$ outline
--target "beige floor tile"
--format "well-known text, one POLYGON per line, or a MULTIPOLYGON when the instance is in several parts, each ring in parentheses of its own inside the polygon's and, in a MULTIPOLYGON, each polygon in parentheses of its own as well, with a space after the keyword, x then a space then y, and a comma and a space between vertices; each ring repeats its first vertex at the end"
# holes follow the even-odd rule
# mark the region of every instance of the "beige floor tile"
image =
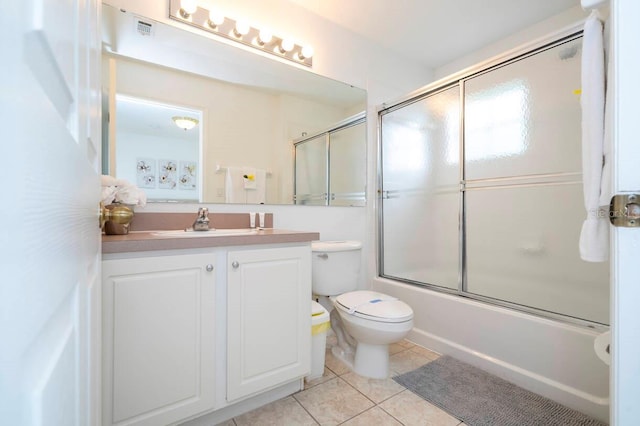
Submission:
POLYGON ((276 401, 254 410, 250 412, 234 418, 237 426, 253 426, 257 425, 264 426, 279 426, 283 425, 292 426, 309 426, 318 424, 293 397, 288 397, 276 401))
POLYGON ((391 355, 404 351, 409 349, 397 343, 393 343, 389 345, 389 354, 391 355))
POLYGON ((390 365, 391 375, 402 374, 413 370, 431 361, 431 359, 425 357, 415 352, 409 350, 407 351, 401 352, 390 356, 390 365))
POLYGON ((300 392, 294 395, 295 399, 322 425, 336 425, 345 421, 374 406, 375 405, 346 382, 339 378, 335 378, 306 390, 300 392))
POLYGON ((416 395, 410 391, 406 390, 395 396, 383 402, 379 407, 401 422, 405 426, 453 426, 459 425, 460 421, 416 395))
POLYGON ((421 346, 416 345, 409 350, 422 356, 431 360, 435 360, 439 358, 440 354, 437 353, 421 346))
POLYGON ((407 349, 409 349, 415 346, 415 344, 405 339, 402 340, 396 343, 397 344, 407 349))
POLYGON ((325 367, 323 375, 321 377, 308 381, 305 379, 304 387, 307 389, 317 385, 325 382, 331 379, 336 377, 336 376, 332 371, 325 367))
POLYGON ((377 407, 374 407, 342 424, 345 426, 369 426, 373 425, 378 426, 401 426, 403 425, 383 410, 377 407))
POLYGON ((342 375, 341 378, 346 381, 371 400, 377 404, 405 390, 405 388, 390 378, 384 379, 372 379, 363 377, 352 372, 342 375))

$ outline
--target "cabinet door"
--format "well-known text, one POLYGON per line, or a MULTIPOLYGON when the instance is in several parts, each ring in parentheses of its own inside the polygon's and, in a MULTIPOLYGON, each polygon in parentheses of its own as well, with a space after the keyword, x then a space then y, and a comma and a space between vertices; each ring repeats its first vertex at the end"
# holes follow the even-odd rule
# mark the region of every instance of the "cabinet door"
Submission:
POLYGON ((311 292, 311 259, 310 247, 289 247, 282 248, 228 252, 228 310, 227 339, 228 343, 227 388, 227 397, 229 401, 280 385, 305 376, 310 371, 310 344, 311 322, 310 310, 311 292))
POLYGON ((103 337, 104 341, 103 356, 103 424, 108 425, 124 424, 149 425, 167 424, 213 408, 214 404, 214 309, 215 273, 212 269, 216 262, 213 254, 189 255, 113 260, 103 261, 103 337))

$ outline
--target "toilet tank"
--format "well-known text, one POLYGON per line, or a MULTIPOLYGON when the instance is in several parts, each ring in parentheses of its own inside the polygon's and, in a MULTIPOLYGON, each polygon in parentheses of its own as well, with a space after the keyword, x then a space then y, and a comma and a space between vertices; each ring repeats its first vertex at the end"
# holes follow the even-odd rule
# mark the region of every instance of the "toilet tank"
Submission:
POLYGON ((312 244, 312 290, 314 294, 322 296, 331 296, 340 294, 357 289, 359 270, 360 272, 361 252, 362 243, 358 241, 314 241, 312 244))

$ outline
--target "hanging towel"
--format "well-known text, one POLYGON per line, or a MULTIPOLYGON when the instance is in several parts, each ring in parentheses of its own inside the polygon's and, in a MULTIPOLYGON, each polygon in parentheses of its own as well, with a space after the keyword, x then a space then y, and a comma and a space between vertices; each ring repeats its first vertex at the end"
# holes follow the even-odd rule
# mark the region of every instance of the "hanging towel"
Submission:
POLYGON ((227 167, 225 182, 225 203, 264 204, 266 201, 266 171, 259 169, 252 169, 254 176, 254 188, 245 188, 245 179, 244 177, 247 173, 248 168, 232 167, 227 167))
POLYGON ((609 241, 608 228, 608 217, 599 211, 603 168, 604 121, 605 103, 605 75, 603 29, 597 11, 593 11, 585 23, 583 39, 582 68, 581 76, 582 80, 581 102, 582 106, 582 166, 584 203, 587 215, 582 227, 579 244, 581 258, 586 261, 593 262, 600 262, 608 260, 608 245, 609 241))
POLYGON ((613 121, 612 112, 612 98, 614 83, 613 62, 610 58, 611 52, 610 23, 610 19, 607 19, 604 24, 605 58, 605 62, 607 67, 605 93, 604 141, 603 142, 603 166, 601 182, 599 206, 608 210, 610 201, 612 197, 612 183, 611 154, 613 141, 611 130, 613 121))
POLYGON ((264 204, 266 201, 266 171, 261 169, 255 169, 255 189, 245 190, 246 194, 246 204, 264 204))
POLYGON ((255 190, 257 187, 256 174, 256 170, 257 169, 247 167, 243 168, 243 175, 244 183, 243 181, 244 189, 255 190))
POLYGON ((225 179, 225 203, 246 203, 243 174, 243 169, 235 167, 227 167, 225 179))

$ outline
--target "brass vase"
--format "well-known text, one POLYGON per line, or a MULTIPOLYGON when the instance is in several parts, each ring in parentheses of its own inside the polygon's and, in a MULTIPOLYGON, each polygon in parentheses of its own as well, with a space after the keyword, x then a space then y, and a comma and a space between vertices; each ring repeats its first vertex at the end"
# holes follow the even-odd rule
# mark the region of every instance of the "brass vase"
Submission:
POLYGON ((106 220, 104 223, 104 231, 106 235, 124 235, 128 234, 131 221, 133 220, 134 205, 115 202, 105 207, 106 211, 106 220))

